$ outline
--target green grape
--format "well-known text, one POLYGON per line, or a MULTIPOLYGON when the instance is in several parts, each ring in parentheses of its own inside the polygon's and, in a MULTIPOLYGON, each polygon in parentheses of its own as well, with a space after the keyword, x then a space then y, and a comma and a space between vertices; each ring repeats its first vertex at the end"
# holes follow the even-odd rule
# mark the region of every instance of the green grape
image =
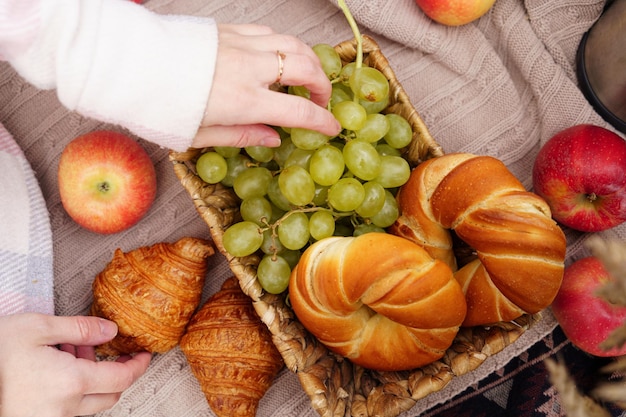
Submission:
POLYGON ((365 191, 363 186, 356 178, 343 178, 329 188, 328 193, 328 202, 330 206, 337 210, 346 212, 355 210, 363 201, 365 197, 365 191))
POLYGON ((311 157, 309 167, 309 172, 315 183, 324 186, 329 186, 337 182, 344 172, 345 166, 342 151, 334 146, 327 144, 316 150, 311 157))
POLYGON ((261 167, 251 167, 241 172, 234 181, 233 189, 238 197, 243 200, 257 196, 264 196, 267 192, 270 183, 272 179, 272 173, 267 168, 261 167))
POLYGON ((272 228, 268 228, 263 231, 263 240, 262 244, 260 248, 264 254, 276 254, 285 251, 286 249, 281 243, 278 237, 274 232, 272 228))
POLYGON ((221 182, 226 177, 228 169, 227 162, 223 156, 215 152, 206 152, 200 156, 196 162, 196 172, 201 179, 207 183, 214 184, 221 182))
POLYGON ((367 113, 364 107, 357 103, 351 100, 348 100, 337 103, 332 109, 332 113, 339 122, 342 128, 349 130, 360 130, 364 125, 367 117, 367 113))
POLYGON ((315 150, 308 150, 297 148, 295 148, 285 161, 282 168, 288 168, 288 167, 296 165, 308 170, 309 166, 310 160, 315 150))
POLYGON ((357 177, 365 181, 373 180, 380 174, 381 166, 380 156, 372 144, 363 141, 355 140, 351 140, 344 146, 343 153, 345 163, 349 170, 357 177))
MULTIPOLYGON (((272 212, 270 219, 270 224, 272 224, 280 218, 286 213, 286 210, 281 209, 272 202, 271 203, 271 198, 269 198, 269 187, 268 189, 268 194, 266 194, 266 198, 270 201, 272 212)), ((270 184, 270 187, 272 187, 272 184, 270 184)), ((274 181, 274 177, 272 182, 273 183, 274 181)))
POLYGON ((230 158, 235 156, 239 154, 241 150, 241 148, 228 146, 216 146, 212 149, 219 154, 225 158, 230 158))
POLYGON ((267 196, 273 205, 277 207, 277 209, 286 212, 292 209, 291 203, 287 199, 283 194, 280 189, 279 182, 278 183, 279 177, 275 176, 270 183, 269 188, 268 186, 267 196))
POLYGON ((249 146, 244 148, 248 155, 255 160, 259 162, 268 162, 272 160, 274 155, 274 148, 263 146, 249 146))
POLYGON ((383 112, 389 105, 389 96, 382 100, 377 102, 373 102, 365 100, 359 100, 359 102, 366 110, 368 114, 374 114, 383 112))
POLYGON ((365 195, 363 202, 354 211, 360 216, 364 218, 368 218, 378 213, 384 206, 386 196, 384 187, 378 182, 374 181, 370 181, 363 184, 365 195))
POLYGON ((338 53, 333 46, 324 43, 320 43, 311 47, 319 59, 323 70, 330 80, 333 80, 338 77, 342 68, 342 64, 341 59, 338 53))
POLYGON ((359 68, 355 68, 350 76, 349 81, 350 86, 355 95, 359 99, 374 102, 379 102, 385 100, 389 94, 389 82, 382 72, 372 67, 363 66, 359 68))
POLYGON ((229 187, 233 187, 235 179, 245 170, 249 169, 252 163, 250 158, 242 154, 235 155, 226 159, 227 165, 227 173, 225 177, 221 182, 224 186, 229 187))
POLYGON ((278 148, 274 148, 274 160, 276 161, 280 168, 283 168, 286 160, 295 149, 297 149, 293 143, 290 136, 286 136, 286 137, 282 139, 281 143, 278 148))
POLYGON ((397 219, 399 215, 399 210, 397 202, 394 196, 389 190, 385 190, 385 203, 382 209, 375 215, 370 217, 370 221, 375 225, 384 228, 391 226, 397 219))
POLYGON ((355 132, 357 139, 371 143, 376 142, 384 137, 387 133, 390 127, 389 120, 382 114, 376 113, 374 114, 368 114, 365 123, 362 128, 355 132))
POLYGON ((342 84, 348 87, 350 87, 350 78, 353 73, 355 68, 356 68, 356 63, 354 62, 350 62, 343 66, 340 73, 340 80, 342 84))
POLYGON ((266 198, 257 196, 255 197, 251 197, 243 200, 240 205, 240 213, 243 219, 244 220, 253 222, 260 226, 265 226, 271 220, 272 214, 272 205, 266 198))
POLYGON ((302 86, 289 86, 288 88, 288 92, 289 94, 310 99, 310 92, 306 87, 302 86))
POLYGON ((267 293, 274 294, 279 294, 283 292, 288 288, 291 274, 291 268, 286 260, 280 256, 274 255, 265 255, 258 264, 257 271, 257 277, 261 286, 267 293))
POLYGON ((296 206, 303 206, 311 203, 315 194, 315 184, 308 171, 300 166, 296 165, 293 165, 282 170, 278 177, 278 184, 282 193, 290 203, 296 206))
POLYGON ((302 128, 291 128, 291 138, 294 145, 299 148, 309 150, 314 150, 326 143, 327 143, 330 137, 319 132, 313 130, 302 128))
POLYGON ((349 92, 347 88, 340 83, 333 85, 331 94, 330 103, 330 107, 332 108, 339 103, 343 101, 352 101, 351 91, 349 92))
POLYGON ((364 223, 356 226, 353 233, 353 236, 359 236, 363 234, 370 233, 386 233, 384 229, 380 227, 370 223, 364 223))
POLYGON ((225 230, 222 239, 224 247, 230 255, 237 257, 241 257, 250 255, 257 251, 261 246, 263 242, 263 235, 258 225, 252 222, 247 221, 243 221, 234 224, 225 230))
POLYGON ((391 188, 400 187, 408 181, 411 171, 411 169, 407 161, 403 158, 399 156, 381 156, 381 170, 380 175, 375 179, 385 188, 391 188))
POLYGON ((304 247, 308 242, 310 237, 309 228, 309 221, 306 213, 294 211, 282 219, 278 225, 277 230, 278 236, 283 246, 288 249, 294 250, 298 250, 304 247))
POLYGON ((302 254, 300 250, 296 250, 285 249, 278 254, 287 261, 291 269, 295 268, 300 259, 302 254))
POLYGON ((401 156, 401 153, 399 149, 391 147, 387 143, 383 142, 382 143, 378 143, 375 147, 380 156, 401 156))
POLYGON ((390 128, 384 139, 392 147, 399 149, 409 145, 413 136, 413 131, 408 121, 403 117, 394 113, 390 113, 384 116, 389 120, 390 128))
POLYGON ((315 194, 313 199, 312 202, 315 206, 322 207, 320 206, 325 206, 327 202, 328 191, 329 187, 316 184, 315 187, 315 194))
POLYGON ((313 213, 309 219, 309 227, 310 235, 316 240, 320 240, 324 238, 332 236, 335 230, 335 220, 331 212, 327 210, 321 210, 313 213))

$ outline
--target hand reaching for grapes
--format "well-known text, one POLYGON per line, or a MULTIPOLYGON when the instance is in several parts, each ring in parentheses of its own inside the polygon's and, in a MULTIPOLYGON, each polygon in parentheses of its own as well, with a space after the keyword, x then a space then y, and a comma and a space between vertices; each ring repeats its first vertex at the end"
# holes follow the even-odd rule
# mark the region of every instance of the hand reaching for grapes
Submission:
POLYGON ((17 314, 0 317, 0 332, 2 339, 0 346, 0 356, 5 359, 0 363, 0 416, 20 417, 45 414, 51 416, 89 415, 111 407, 118 401, 122 391, 129 387, 148 367, 151 355, 145 351, 132 357, 122 357, 116 361, 95 361, 94 345, 104 343, 115 336, 117 329, 114 323, 95 317, 64 317, 35 314, 17 314))
POLYGON ((299 127, 314 130, 330 136, 337 135, 341 128, 338 122, 326 108, 331 92, 331 83, 321 67, 319 59, 310 47, 292 36, 277 34, 268 27, 256 25, 218 25, 219 41, 214 79, 204 119, 192 145, 196 147, 227 145, 241 147, 253 145, 278 146, 280 142, 278 133, 268 125, 287 127, 299 127), (284 85, 304 86, 310 94, 310 100, 299 96, 275 91, 268 88, 278 80, 284 85))

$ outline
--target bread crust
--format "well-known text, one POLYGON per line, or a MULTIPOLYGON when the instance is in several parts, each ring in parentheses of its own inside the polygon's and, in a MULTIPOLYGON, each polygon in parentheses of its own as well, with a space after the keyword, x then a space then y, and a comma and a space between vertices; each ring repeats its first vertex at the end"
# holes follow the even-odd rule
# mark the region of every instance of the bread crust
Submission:
POLYGON ((310 246, 303 254, 291 277, 289 291, 291 307, 304 327, 331 350, 366 368, 388 371, 413 369, 432 362, 442 357, 456 335, 466 313, 465 297, 451 270, 444 262, 434 259, 422 248, 406 239, 383 233, 370 233, 357 237, 334 237, 324 239, 310 246))
POLYGON ((466 294, 468 310, 463 326, 473 326, 513 320, 526 313, 534 314, 549 306, 560 288, 563 274, 566 245, 564 233, 552 218, 549 207, 545 201, 534 193, 528 192, 502 162, 492 157, 460 153, 447 155, 421 163, 413 172, 409 180, 399 191, 397 198, 401 214, 389 232, 406 238, 418 244, 423 244, 427 252, 435 258, 443 260, 455 270, 455 276, 466 294), (457 270, 450 230, 474 250, 478 258, 457 270))

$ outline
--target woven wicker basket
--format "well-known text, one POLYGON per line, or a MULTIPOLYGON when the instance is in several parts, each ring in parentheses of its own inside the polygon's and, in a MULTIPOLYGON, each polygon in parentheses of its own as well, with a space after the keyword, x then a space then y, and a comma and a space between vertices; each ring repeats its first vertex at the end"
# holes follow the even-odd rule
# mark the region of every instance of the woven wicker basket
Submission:
MULTIPOLYGON (((256 278, 255 268, 260 259, 256 256, 237 258, 230 256, 222 245, 223 232, 230 225, 239 220, 239 202, 232 189, 205 183, 195 174, 194 162, 203 150, 191 149, 182 153, 171 153, 170 158, 177 176, 191 197, 199 214, 208 225, 215 244, 228 261, 233 272, 238 278, 244 292, 253 300, 256 310, 273 335, 273 340, 289 369, 297 374, 303 388, 311 400, 312 406, 321 416, 330 417, 359 416, 395 416, 413 407, 418 400, 445 387, 454 377, 468 373, 483 363, 486 358, 498 352, 515 341, 528 327, 538 320, 538 316, 524 316, 514 322, 486 328, 479 327, 462 329, 442 359, 422 368, 401 372, 378 372, 355 366, 349 361, 329 351, 304 329, 285 302, 285 297, 264 293, 256 278)), ((427 159, 443 155, 442 149, 433 139, 396 77, 376 42, 369 37, 364 36, 363 43, 364 63, 382 71, 390 82, 390 104, 386 111, 401 115, 409 121, 414 131, 413 141, 404 151, 404 157, 414 166, 427 159)), ((354 61, 356 56, 356 41, 347 41, 335 46, 344 63, 354 61)))

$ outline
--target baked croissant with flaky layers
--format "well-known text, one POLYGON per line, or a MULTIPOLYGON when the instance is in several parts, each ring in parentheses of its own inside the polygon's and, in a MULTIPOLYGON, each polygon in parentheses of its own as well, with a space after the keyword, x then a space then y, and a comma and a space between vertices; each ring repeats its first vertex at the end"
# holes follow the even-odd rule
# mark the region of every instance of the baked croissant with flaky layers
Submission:
POLYGON ((208 241, 196 238, 185 237, 174 243, 163 242, 129 251, 125 253, 120 249, 116 250, 112 260, 96 277, 92 286, 94 300, 89 314, 106 318, 118 324, 118 334, 113 340, 96 348, 99 354, 113 356, 143 351, 158 353, 166 352, 178 344, 192 315, 199 305, 208 265, 207 258, 215 253, 213 245, 208 241))
POLYGON ((419 367, 441 358, 452 343, 466 314, 466 304, 464 295, 450 268, 442 261, 434 259, 423 249, 409 240, 385 233, 369 233, 355 237, 331 237, 318 241, 305 250, 299 262, 292 272, 289 288, 289 299, 296 316, 306 329, 331 350, 366 368, 383 371, 407 370, 419 367))
POLYGON ((231 277, 224 282, 221 289, 210 298, 193 317, 180 344, 182 350, 212 410, 220 417, 251 417, 255 416, 259 402, 271 385, 283 365, 282 357, 272 342, 270 331, 256 314, 251 299, 243 293, 236 277, 231 277))
POLYGON ((409 239, 424 247, 433 257, 444 260, 455 270, 455 276, 466 295, 468 310, 463 326, 473 326, 513 320, 526 313, 534 314, 549 306, 557 293, 562 281, 566 244, 564 233, 553 220, 548 204, 534 193, 528 192, 502 162, 495 158, 464 153, 455 153, 428 160, 415 168, 406 184, 402 186, 397 195, 400 216, 389 232, 409 239), (471 247, 477 256, 457 271, 451 230, 461 240, 471 247))

